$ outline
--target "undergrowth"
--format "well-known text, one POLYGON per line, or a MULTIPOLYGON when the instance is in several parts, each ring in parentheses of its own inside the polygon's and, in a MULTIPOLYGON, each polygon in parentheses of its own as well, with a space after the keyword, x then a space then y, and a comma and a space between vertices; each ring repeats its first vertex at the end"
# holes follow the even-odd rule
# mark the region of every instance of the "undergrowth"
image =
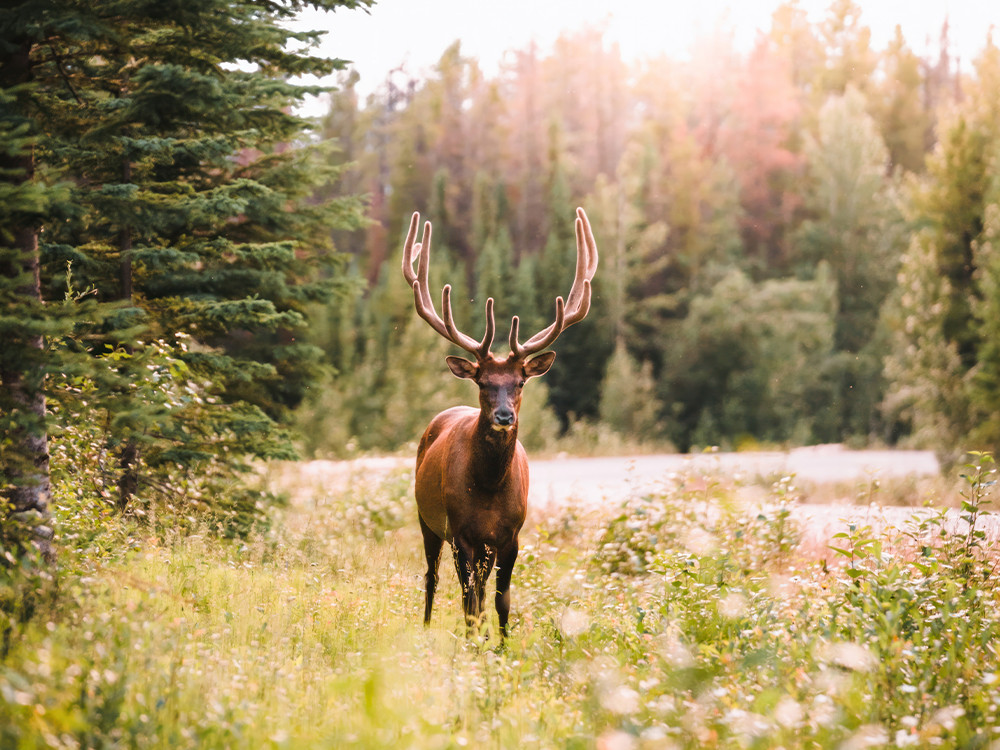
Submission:
POLYGON ((572 507, 533 518, 513 577, 512 637, 500 645, 491 618, 478 636, 464 637, 457 583, 445 559, 431 628, 421 627, 423 559, 407 472, 348 478, 341 489, 316 484, 275 512, 270 527, 228 541, 197 527, 156 534, 121 519, 107 518, 100 529, 73 537, 78 519, 60 517, 60 592, 19 628, 0 666, 0 748, 177 748, 488 747, 645 748, 684 747, 986 747, 1000 736, 1000 676, 995 645, 1000 621, 993 549, 985 529, 996 471, 991 456, 975 455, 967 469, 964 502, 959 512, 923 513, 896 530, 849 525, 821 556, 804 556, 793 511, 799 499, 789 478, 781 478, 754 508, 740 504, 727 484, 702 476, 679 476, 655 491, 605 503, 610 511, 572 507))

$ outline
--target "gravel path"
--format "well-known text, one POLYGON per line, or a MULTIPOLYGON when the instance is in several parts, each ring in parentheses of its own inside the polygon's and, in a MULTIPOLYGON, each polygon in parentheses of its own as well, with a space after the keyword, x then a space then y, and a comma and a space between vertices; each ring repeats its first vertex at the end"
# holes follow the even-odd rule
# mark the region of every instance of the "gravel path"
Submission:
POLYGON ((538 507, 572 498, 582 502, 596 503, 608 498, 618 498, 629 490, 653 487, 682 472, 720 473, 746 478, 771 477, 794 474, 797 478, 817 483, 854 480, 872 477, 932 476, 940 473, 940 465, 931 451, 850 451, 837 446, 818 446, 782 452, 710 453, 688 455, 672 454, 626 457, 570 458, 531 462, 531 503, 538 507))
MULTIPOLYGON (((715 453, 690 455, 657 455, 630 457, 570 458, 532 462, 530 507, 537 512, 564 505, 580 504, 590 507, 606 503, 612 511, 627 494, 654 490, 680 475, 719 474, 750 480, 761 478, 774 480, 793 474, 797 480, 816 484, 905 477, 938 476, 941 467, 932 451, 853 451, 837 446, 817 446, 782 452, 715 453)), ((822 555, 833 535, 846 529, 849 524, 869 525, 875 530, 891 527, 901 528, 913 517, 932 512, 921 508, 868 505, 806 503, 792 506, 792 516, 801 529, 801 549, 817 551, 822 555)), ((767 493, 751 484, 744 497, 750 503, 766 501, 767 493)), ((1000 538, 1000 525, 991 517, 982 524, 991 540, 1000 538)), ((952 523, 959 523, 954 510, 952 523)))
MULTIPOLYGON (((775 479, 788 475, 817 484, 881 478, 939 475, 940 466, 932 451, 853 450, 832 445, 801 448, 785 452, 710 453, 690 455, 666 454, 628 457, 564 458, 531 461, 530 511, 537 513, 567 505, 581 504, 591 508, 605 503, 611 511, 630 493, 654 490, 675 479, 678 474, 721 474, 751 480, 758 478, 775 479)), ((847 523, 870 524, 876 529, 889 525, 899 527, 915 514, 927 512, 922 509, 841 504, 801 504, 793 507, 793 516, 802 527, 803 546, 824 547, 833 534, 845 529, 847 523)), ((346 482, 358 474, 381 473, 413 465, 413 458, 381 457, 342 461, 313 461, 299 466, 300 478, 312 485, 331 486, 346 482)), ((987 527, 990 538, 1000 537, 1000 525, 991 522, 987 527)), ((766 493, 760 491, 758 499, 766 499, 766 493)))
MULTIPOLYGON (((813 485, 820 497, 836 498, 845 487, 833 488, 831 483, 845 483, 848 495, 853 493, 850 482, 906 477, 933 477, 940 474, 940 465, 931 451, 852 451, 834 445, 802 448, 784 452, 713 453, 692 455, 665 454, 623 457, 532 459, 529 517, 574 506, 599 511, 605 505, 608 512, 616 512, 628 495, 656 490, 684 475, 700 482, 702 476, 723 475, 741 479, 739 492, 750 513, 769 501, 768 482, 793 474, 796 481, 813 485)), ((828 546, 834 534, 847 530, 849 524, 869 525, 875 533, 886 528, 902 529, 911 519, 932 513, 930 509, 910 507, 808 502, 791 505, 791 511, 800 533, 799 553, 818 559, 830 559, 828 546)), ((359 475, 369 477, 413 466, 413 457, 379 457, 342 461, 316 461, 286 466, 286 471, 294 472, 302 499, 307 501, 320 488, 327 490, 343 487, 359 475)), ((978 527, 986 532, 986 543, 996 548, 1000 543, 1000 513, 985 513, 978 527)), ((965 523, 958 518, 958 511, 950 509, 948 526, 963 534, 965 523)))

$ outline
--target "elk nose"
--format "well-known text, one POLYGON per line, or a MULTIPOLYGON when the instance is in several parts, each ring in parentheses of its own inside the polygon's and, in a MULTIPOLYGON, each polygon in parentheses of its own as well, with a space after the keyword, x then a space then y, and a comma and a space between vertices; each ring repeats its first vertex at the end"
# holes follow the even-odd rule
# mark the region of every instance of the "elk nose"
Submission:
POLYGON ((494 414, 494 424, 503 427, 508 427, 514 424, 515 418, 513 411, 507 410, 497 410, 494 414))

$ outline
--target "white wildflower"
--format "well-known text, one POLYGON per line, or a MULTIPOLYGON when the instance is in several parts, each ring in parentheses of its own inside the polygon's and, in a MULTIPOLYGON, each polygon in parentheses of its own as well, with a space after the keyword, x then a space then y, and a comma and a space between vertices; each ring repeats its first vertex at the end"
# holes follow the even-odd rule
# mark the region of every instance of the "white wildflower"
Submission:
POLYGON ((794 727, 802 720, 803 714, 803 709, 799 702, 789 696, 784 696, 778 703, 774 709, 773 716, 776 722, 783 727, 788 728, 794 727))
POLYGON ((862 726, 850 737, 841 746, 842 750, 863 750, 867 748, 887 745, 890 739, 887 730, 880 725, 869 724, 862 726))
POLYGON ((620 715, 630 715, 638 712, 640 705, 640 697, 637 691, 626 686, 620 685, 601 692, 600 703, 605 710, 620 715))
POLYGON ((609 730, 601 734, 597 739, 597 746, 598 750, 633 750, 637 745, 635 737, 625 732, 617 730, 609 730))
POLYGON ((580 610, 571 607, 567 607, 562 614, 560 621, 560 629, 563 634, 568 637, 573 637, 586 632, 590 625, 590 618, 588 614, 580 610))

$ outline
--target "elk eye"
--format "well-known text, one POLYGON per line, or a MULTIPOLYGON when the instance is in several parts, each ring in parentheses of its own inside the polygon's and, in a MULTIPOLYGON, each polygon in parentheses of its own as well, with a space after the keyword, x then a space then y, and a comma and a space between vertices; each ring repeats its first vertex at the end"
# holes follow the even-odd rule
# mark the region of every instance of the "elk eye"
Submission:
POLYGON ((517 385, 518 388, 523 388, 525 384, 526 381, 522 379, 522 380, 519 381, 517 385))

